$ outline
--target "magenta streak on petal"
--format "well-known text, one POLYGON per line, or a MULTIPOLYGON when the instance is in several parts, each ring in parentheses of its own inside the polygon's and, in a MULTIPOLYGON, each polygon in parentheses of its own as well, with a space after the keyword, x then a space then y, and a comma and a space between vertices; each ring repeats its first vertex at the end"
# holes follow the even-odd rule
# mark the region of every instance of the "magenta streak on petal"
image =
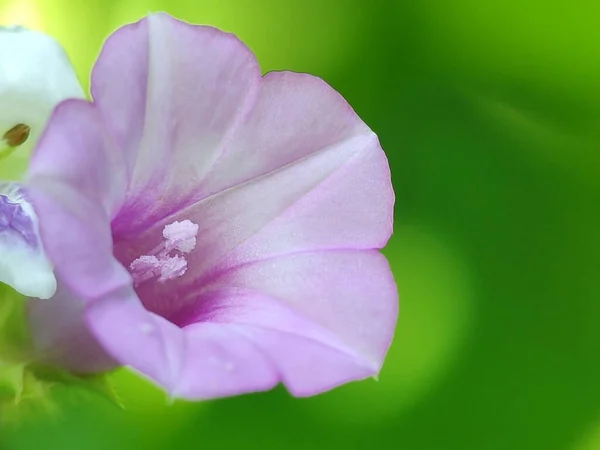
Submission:
MULTIPOLYGON (((199 238, 196 251, 188 256, 188 264, 194 267, 194 277, 182 277, 177 284, 162 286, 145 285, 138 288, 138 294, 147 307, 158 314, 167 317, 186 305, 186 299, 194 300, 186 291, 189 287, 195 290, 197 285, 206 281, 204 274, 208 274, 217 262, 286 211, 300 199, 316 189, 338 170, 353 160, 363 148, 371 146, 374 141, 372 135, 356 136, 346 147, 343 142, 338 148, 324 149, 254 180, 224 191, 183 210, 174 217, 189 218, 200 225, 199 238), (254 198, 264 200, 253 208, 247 208, 254 198), (336 156, 328 156, 326 150, 334 151, 339 148, 336 156), (284 191, 279 188, 282 184, 286 185, 284 191), (277 197, 270 194, 279 191, 277 197)), ((142 235, 138 241, 130 241, 122 247, 118 244, 116 250, 117 256, 124 265, 128 265, 127 257, 147 252, 143 247, 136 247, 137 242, 147 246, 147 236, 142 235)), ((173 217, 166 219, 172 221, 173 217)))
POLYGON ((115 217, 112 226, 115 240, 127 239, 141 233, 158 221, 175 213, 180 209, 202 197, 202 191, 189 183, 195 180, 201 180, 227 145, 237 127, 252 110, 260 85, 260 71, 253 55, 236 37, 213 28, 190 26, 165 15, 155 15, 142 25, 132 25, 121 30, 107 42, 111 50, 105 49, 95 67, 92 76, 92 93, 110 128, 126 142, 126 152, 130 157, 131 180, 123 209, 134 214, 115 217), (146 33, 147 39, 134 54, 139 63, 131 67, 132 56, 119 41, 136 40, 146 33), (134 100, 125 107, 130 108, 128 117, 113 116, 113 110, 122 106, 124 97, 134 100), (118 84, 114 81, 113 66, 122 64, 132 70, 118 74, 118 84), (94 89, 95 81, 103 89, 94 89), (202 66, 202 75, 196 71, 202 66))

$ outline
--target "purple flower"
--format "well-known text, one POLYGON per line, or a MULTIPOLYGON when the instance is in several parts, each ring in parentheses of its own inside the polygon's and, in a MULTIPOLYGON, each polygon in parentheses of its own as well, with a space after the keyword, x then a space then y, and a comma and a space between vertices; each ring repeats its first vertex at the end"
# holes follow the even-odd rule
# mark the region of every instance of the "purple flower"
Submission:
POLYGON ((374 134, 339 95, 318 77, 278 71, 261 77, 255 57, 237 38, 213 28, 186 24, 160 13, 122 28, 108 38, 95 65, 91 79, 93 103, 69 99, 57 107, 32 158, 29 175, 29 191, 40 219, 42 239, 63 285, 51 307, 33 301, 32 329, 39 345, 60 342, 72 350, 54 351, 53 362, 83 373, 110 366, 110 359, 132 368, 164 387, 172 396, 192 399, 211 398, 269 389, 281 381, 294 396, 313 395, 349 381, 377 375, 391 340, 397 316, 397 290, 386 260, 379 252, 392 233, 393 194, 387 160, 374 134), (83 342, 68 336, 70 332, 84 337, 86 327, 102 346, 92 350, 89 336, 83 342))

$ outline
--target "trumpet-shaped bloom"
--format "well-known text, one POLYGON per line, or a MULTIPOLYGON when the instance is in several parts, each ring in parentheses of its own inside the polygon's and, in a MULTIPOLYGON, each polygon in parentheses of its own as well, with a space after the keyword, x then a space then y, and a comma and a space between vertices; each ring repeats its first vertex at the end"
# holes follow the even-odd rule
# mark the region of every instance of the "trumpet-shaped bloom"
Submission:
POLYGON ((45 256, 38 234, 37 216, 27 198, 25 186, 18 183, 10 183, 2 180, 19 179, 24 172, 31 149, 41 133, 54 107, 62 100, 72 97, 83 97, 83 93, 67 57, 58 43, 46 35, 19 27, 0 27, 0 283, 5 283, 26 296, 48 298, 55 294, 56 284, 51 265, 45 256))
MULTIPOLYGON (((90 78, 93 101, 68 100, 57 107, 33 156, 29 174, 30 194, 40 218, 41 234, 56 271, 68 291, 58 294, 60 308, 77 310, 73 317, 80 317, 109 357, 138 371, 166 389, 172 396, 192 399, 217 397, 268 389, 281 382, 296 396, 312 395, 346 382, 378 374, 393 334, 397 313, 397 292, 388 264, 379 251, 391 235, 394 198, 387 160, 376 137, 338 93, 317 77, 282 71, 261 76, 255 57, 237 38, 213 28, 186 24, 160 13, 120 29, 107 39, 90 78)), ((72 342, 63 333, 79 327, 60 326, 45 317, 61 313, 57 308, 50 314, 35 314, 33 330, 39 341, 72 342)), ((57 354, 54 362, 81 372, 97 370, 85 349, 57 354)))

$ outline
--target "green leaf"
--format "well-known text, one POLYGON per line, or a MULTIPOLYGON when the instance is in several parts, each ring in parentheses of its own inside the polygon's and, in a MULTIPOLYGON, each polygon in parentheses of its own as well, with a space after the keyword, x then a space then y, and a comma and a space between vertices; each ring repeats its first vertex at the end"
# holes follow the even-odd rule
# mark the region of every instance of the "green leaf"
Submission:
POLYGON ((122 402, 113 387, 108 377, 108 374, 84 375, 78 375, 62 370, 42 365, 30 365, 29 370, 35 375, 36 379, 40 380, 50 385, 57 384, 67 386, 71 386, 97 394, 101 396, 119 408, 123 408, 122 402))
POLYGON ((27 415, 43 411, 47 412, 57 409, 52 397, 53 388, 60 386, 89 392, 99 395, 118 407, 123 408, 122 403, 109 380, 107 374, 85 375, 77 375, 61 369, 47 366, 35 361, 25 315, 26 298, 6 285, 0 283, 0 423, 19 422, 27 415))

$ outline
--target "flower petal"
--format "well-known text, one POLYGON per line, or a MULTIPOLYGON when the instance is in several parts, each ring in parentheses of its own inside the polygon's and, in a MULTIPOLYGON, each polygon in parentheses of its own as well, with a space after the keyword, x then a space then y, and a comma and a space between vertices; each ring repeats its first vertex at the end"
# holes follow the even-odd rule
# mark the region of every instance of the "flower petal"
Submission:
POLYGON ((104 372, 117 366, 115 360, 108 356, 88 329, 84 319, 84 302, 68 290, 63 284, 59 284, 57 292, 50 302, 34 299, 30 299, 27 304, 28 316, 28 323, 33 341, 36 360, 80 374, 104 372))
POLYGON ((123 365, 127 365, 151 380, 165 388, 168 392, 172 392, 179 378, 185 352, 185 344, 183 330, 161 317, 146 310, 136 296, 132 288, 126 287, 107 294, 101 299, 88 305, 85 315, 88 326, 108 353, 123 365))
POLYGON ((260 79, 259 69, 252 53, 235 37, 210 27, 194 26, 176 20, 164 14, 154 14, 138 23, 121 28, 108 39, 94 68, 92 76, 92 95, 112 133, 127 154, 127 164, 131 178, 124 209, 130 212, 126 219, 116 218, 114 225, 115 235, 136 234, 158 219, 162 218, 201 195, 197 185, 223 150, 232 131, 250 109, 254 101, 260 79))
POLYGON ((16 184, 0 184, 0 283, 4 283, 26 296, 47 299, 53 296, 56 289, 56 280, 54 276, 52 265, 47 259, 38 234, 38 228, 37 217, 28 201, 22 188, 16 184))
POLYGON ((341 96, 320 79, 308 75, 287 73, 272 73, 264 78, 259 99, 249 118, 238 130, 226 152, 204 181, 205 191, 219 192, 180 213, 177 217, 189 217, 201 224, 196 254, 201 256, 204 266, 213 265, 216 258, 222 258, 235 248, 236 257, 254 258, 270 254, 282 254, 328 248, 383 248, 392 233, 394 195, 387 159, 376 137, 351 109, 341 96))
POLYGON ((82 100, 67 100, 56 108, 31 160, 28 179, 29 194, 40 218, 40 231, 47 253, 55 266, 56 273, 76 295, 87 301, 101 297, 106 293, 131 284, 131 275, 113 258, 110 216, 124 194, 126 177, 123 164, 104 132, 101 121, 94 106, 82 100))
MULTIPOLYGON (((342 144, 358 136, 375 136, 365 123, 361 120, 342 96, 322 80, 311 75, 284 71, 268 73, 262 78, 257 100, 248 116, 239 126, 226 149, 202 182, 202 191, 211 194, 236 186, 298 162, 311 155, 330 152, 341 147, 342 144)), ((383 175, 387 175, 385 169, 383 175)))
POLYGON ((21 124, 29 126, 29 134, 11 158, 0 165, 0 179, 18 179, 25 169, 29 154, 42 131, 51 112, 58 103, 67 98, 83 98, 84 94, 71 65, 59 43, 45 34, 20 27, 0 27, 0 106, 0 154, 11 150, 2 139, 6 132, 21 124))
POLYGON ((216 276, 197 291, 200 300, 170 319, 176 323, 184 325, 206 320, 206 308, 214 308, 210 302, 206 305, 202 297, 213 290, 236 289, 258 293, 263 296, 277 300, 296 314, 328 330, 362 359, 364 366, 380 367, 392 338, 397 317, 398 307, 397 289, 386 259, 377 251, 338 250, 322 252, 309 252, 268 258, 232 268, 216 276))
POLYGON ((184 368, 174 394, 186 398, 206 399, 269 389, 281 381, 293 395, 300 396, 313 395, 349 381, 366 378, 377 373, 380 366, 367 361, 330 331, 291 309, 277 299, 249 290, 227 288, 205 298, 204 320, 185 327, 187 342, 187 352, 184 368))
MULTIPOLYGON (((164 297, 189 298, 186 292, 191 285, 202 285, 216 271, 225 270, 229 267, 271 256, 330 249, 370 249, 383 247, 391 234, 394 197, 387 160, 375 136, 352 111, 341 97, 322 81, 310 76, 290 73, 276 73, 265 78, 259 100, 254 110, 232 139, 227 151, 217 163, 219 178, 211 174, 204 182, 218 192, 161 221, 152 229, 116 246, 116 255, 127 266, 140 255, 147 254, 160 240, 161 228, 174 220, 190 220, 199 225, 196 249, 188 255, 188 273, 167 286, 142 286, 140 292, 145 304, 152 310, 167 317, 182 305, 177 302, 164 302, 164 297), (327 111, 322 126, 316 126, 323 111, 327 111), (309 123, 305 126, 294 127, 296 123, 309 123), (272 128, 281 131, 270 136, 272 128)), ((122 220, 129 217, 135 221, 135 211, 121 213, 122 220)))
POLYGON ((172 396, 190 399, 207 399, 269 389, 282 381, 291 393, 298 396, 314 395, 346 382, 378 374, 392 336, 397 314, 397 295, 394 282, 384 257, 374 251, 345 251, 297 255, 265 261, 241 267, 223 275, 204 290, 193 307, 168 321, 146 310, 128 294, 118 294, 90 305, 87 314, 89 326, 105 348, 120 361, 131 366, 168 390, 172 396))

